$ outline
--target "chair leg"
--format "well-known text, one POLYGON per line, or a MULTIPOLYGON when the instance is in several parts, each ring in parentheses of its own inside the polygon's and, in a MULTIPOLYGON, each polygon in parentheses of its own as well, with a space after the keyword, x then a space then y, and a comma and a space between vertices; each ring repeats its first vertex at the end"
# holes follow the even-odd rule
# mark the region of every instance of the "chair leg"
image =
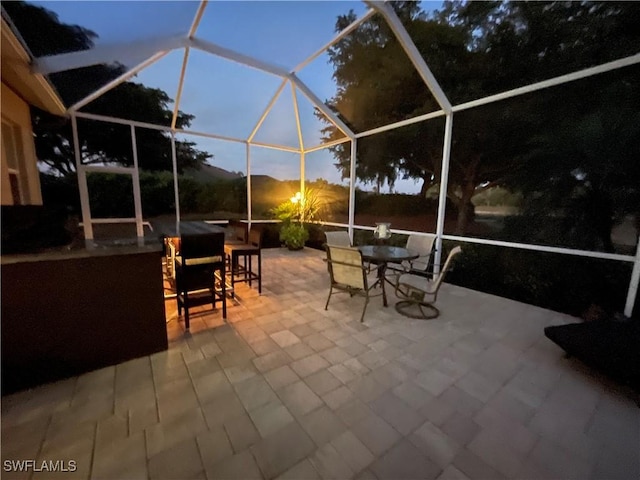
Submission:
POLYGON ((325 305, 325 310, 329 310, 328 309, 329 302, 332 294, 332 287, 331 285, 329 295, 327 299, 327 301, 325 305))
POLYGON ((185 319, 185 330, 189 330, 190 326, 189 317, 189 307, 188 292, 186 289, 184 292, 184 299, 185 319))
POLYGON ((262 277, 261 270, 261 252, 259 249, 258 254, 258 286, 259 294, 261 294, 262 277))
POLYGON ((223 319, 227 318, 226 292, 226 275, 225 277, 226 271, 224 263, 222 266, 221 279, 221 292, 222 296, 223 314, 223 319))
POLYGON ((238 258, 235 254, 231 254, 231 284, 235 295, 235 274, 236 276, 238 258))
POLYGON ((365 302, 362 313, 361 317, 360 322, 363 323, 366 310, 369 301, 369 297, 368 294, 365 298, 365 302))
POLYGON ((215 269, 212 273, 212 285, 210 290, 212 298, 212 304, 214 311, 216 308, 216 288, 215 281, 216 283, 215 274, 215 269))

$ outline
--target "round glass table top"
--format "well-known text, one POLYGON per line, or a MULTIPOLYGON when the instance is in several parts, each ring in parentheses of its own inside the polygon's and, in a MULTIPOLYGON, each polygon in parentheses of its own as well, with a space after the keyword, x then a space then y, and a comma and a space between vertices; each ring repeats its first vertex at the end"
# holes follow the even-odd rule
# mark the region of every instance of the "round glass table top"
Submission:
POLYGON ((382 245, 366 245, 357 247, 361 252, 364 259, 369 260, 392 262, 396 262, 415 259, 419 257, 419 255, 405 248, 401 247, 382 245))

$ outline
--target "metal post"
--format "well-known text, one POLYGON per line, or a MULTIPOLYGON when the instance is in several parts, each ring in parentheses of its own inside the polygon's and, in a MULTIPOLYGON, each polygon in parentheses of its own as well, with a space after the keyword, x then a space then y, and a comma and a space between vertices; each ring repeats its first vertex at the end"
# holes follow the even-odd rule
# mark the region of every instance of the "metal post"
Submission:
POLYGON ((247 181, 247 217, 249 225, 249 229, 251 228, 252 218, 252 211, 251 188, 251 172, 250 149, 250 143, 247 142, 246 147, 246 159, 247 181))
POLYGON ((184 84, 190 49, 187 47, 184 54, 182 66, 180 74, 178 87, 174 104, 174 108, 172 116, 171 127, 172 130, 175 130, 177 121, 184 84))
MULTIPOLYGON (((82 216, 84 235, 85 241, 93 240, 93 232, 91 220, 91 216, 86 173, 82 164, 81 159, 80 147, 76 117, 73 113, 71 116, 73 140, 74 144, 74 152, 76 164, 77 178, 79 189, 82 216)), ((92 242, 87 242, 87 247, 91 248, 92 242)))
POLYGON ((442 255, 442 238, 444 231, 446 202, 447 200, 448 178, 452 138, 453 118, 453 114, 449 112, 446 116, 441 173, 438 209, 436 231, 436 249, 434 261, 434 273, 439 274, 442 255))
POLYGON ((635 259, 630 282, 626 301, 625 305, 624 314, 627 317, 631 317, 633 312, 633 308, 635 303, 638 289, 638 285, 640 281, 640 238, 638 238, 636 253, 635 259))
POLYGON ((353 245, 354 235, 355 211, 355 194, 356 172, 357 139, 352 138, 351 143, 350 173, 349 201, 348 226, 348 232, 353 245))
POLYGON ((137 144, 135 131, 135 127, 131 124, 131 136, 134 167, 134 171, 132 174, 134 200, 134 204, 136 223, 136 227, 137 237, 141 238, 144 236, 142 207, 140 182, 139 177, 138 157, 137 150, 137 144))
MULTIPOLYGON (((305 156, 304 152, 300 152, 300 191, 304 196, 305 188, 305 175, 306 177, 305 168, 305 156)), ((303 200, 304 202, 304 197, 303 200)))
POLYGON ((176 232, 179 233, 180 214, 179 193, 178 177, 177 164, 177 157, 175 141, 175 135, 172 131, 171 136, 172 162, 174 185, 175 206, 176 216, 176 232))

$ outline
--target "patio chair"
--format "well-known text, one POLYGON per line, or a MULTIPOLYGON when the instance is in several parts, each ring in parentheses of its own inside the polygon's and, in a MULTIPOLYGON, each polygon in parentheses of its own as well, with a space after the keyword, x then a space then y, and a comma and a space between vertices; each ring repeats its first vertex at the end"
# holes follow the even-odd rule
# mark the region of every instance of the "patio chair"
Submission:
POLYGON ((398 312, 411 318, 424 319, 429 319, 436 318, 440 312, 434 305, 437 299, 437 294, 445 276, 451 267, 454 257, 462 251, 459 246, 452 249, 447 258, 442 270, 435 278, 431 279, 425 276, 411 273, 406 273, 399 276, 396 285, 396 295, 404 299, 396 303, 395 307, 398 312))
POLYGON ((347 231, 334 231, 332 232, 325 232, 326 240, 326 244, 330 246, 335 246, 352 247, 351 240, 347 231))
POLYGON ((263 231, 261 228, 253 226, 248 233, 248 239, 246 243, 237 244, 227 242, 224 247, 224 251, 230 266, 229 271, 231 279, 231 287, 235 293, 235 283, 246 282, 250 287, 255 279, 258 283, 258 291, 261 295, 262 276, 261 263, 261 250, 263 231), (254 271, 253 260, 254 255, 257 257, 257 271, 254 271), (242 257, 242 263, 239 261, 242 257))
POLYGON ((216 272, 221 280, 225 278, 224 232, 213 232, 205 234, 182 235, 180 243, 180 252, 176 259, 176 282, 178 314, 181 315, 183 307, 185 311, 185 328, 189 330, 189 307, 195 304, 202 304, 203 300, 210 301, 215 309, 217 299, 222 300, 223 318, 226 319, 226 299, 225 282, 220 280, 216 286, 216 272))
POLYGON ((330 292, 324 309, 327 310, 334 289, 350 294, 352 296, 357 295, 366 297, 360 321, 363 322, 366 310, 370 297, 382 294, 371 295, 370 291, 375 287, 378 282, 378 278, 370 273, 364 264, 361 253, 357 248, 336 246, 327 245, 327 262, 330 279, 330 292))
POLYGON ((406 273, 412 273, 425 276, 430 276, 428 268, 432 263, 433 245, 436 238, 420 235, 409 235, 405 248, 420 255, 418 258, 411 261, 405 261, 401 263, 388 263, 386 273, 396 277, 406 273))

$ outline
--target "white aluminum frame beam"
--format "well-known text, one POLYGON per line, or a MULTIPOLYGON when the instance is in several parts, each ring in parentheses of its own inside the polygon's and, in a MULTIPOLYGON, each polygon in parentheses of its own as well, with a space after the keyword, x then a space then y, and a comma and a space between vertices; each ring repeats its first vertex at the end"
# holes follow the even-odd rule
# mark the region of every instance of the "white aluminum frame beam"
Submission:
POLYGON ((367 131, 356 134, 356 138, 361 138, 384 132, 406 126, 425 121, 431 119, 447 115, 443 110, 439 110, 429 113, 420 115, 415 117, 372 129, 367 131))
POLYGON ((286 69, 280 66, 266 62, 221 46, 211 42, 194 37, 186 40, 186 46, 200 50, 235 62, 253 68, 269 73, 282 78, 286 78, 289 73, 286 69))
POLYGON ((639 63, 640 63, 640 53, 635 55, 630 56, 593 67, 567 74, 551 78, 546 80, 493 95, 454 106, 452 108, 454 112, 465 110, 524 94, 578 80, 639 63))
POLYGON ((281 83, 269 102, 258 121, 252 130, 247 140, 248 142, 252 142, 253 139, 257 133, 278 99, 286 85, 288 80, 284 79, 281 83))
POLYGON ((371 7, 363 16, 357 19, 340 32, 330 41, 294 68, 291 73, 295 73, 298 72, 335 44, 358 28, 363 23, 370 18, 377 12, 371 7))
POLYGON ((156 54, 161 51, 169 51, 186 46, 188 39, 183 35, 178 36, 168 36, 120 44, 100 45, 88 50, 41 57, 35 59, 32 71, 36 73, 45 75, 75 69, 101 64, 115 63, 127 57, 133 56, 147 58, 156 54))
POLYGON ((138 238, 144 237, 143 220, 140 183, 138 159, 137 144, 135 126, 130 126, 133 157, 134 166, 133 167, 132 177, 134 200, 134 208, 136 223, 136 230, 138 238))
POLYGON ((250 143, 251 145, 265 148, 294 153, 301 153, 300 149, 293 147, 291 147, 261 142, 251 141, 253 142, 244 142, 246 143, 250 143))
POLYGON ((227 141, 237 143, 242 143, 242 144, 246 143, 246 140, 239 138, 220 135, 203 132, 195 131, 184 129, 174 129, 173 132, 177 134, 193 135, 196 136, 214 139, 227 141))
POLYGON ((71 115, 72 132, 74 152, 76 164, 77 180, 78 182, 84 235, 87 245, 93 244, 89 241, 93 239, 93 230, 91 222, 91 215, 86 174, 82 162, 76 115, 71 115))
POLYGON ((355 193, 357 152, 357 138, 351 138, 350 168, 349 200, 348 219, 349 224, 348 231, 351 242, 353 245, 355 216, 355 193))
POLYGON ((252 198, 251 193, 252 189, 251 172, 251 144, 248 142, 246 142, 246 154, 247 188, 247 218, 249 226, 249 230, 251 228, 252 216, 252 198))
POLYGON ((631 277, 624 309, 624 313, 626 317, 632 317, 634 305, 637 297, 638 287, 640 280, 640 236, 637 241, 636 253, 631 277))
POLYGON ((190 49, 187 47, 185 50, 178 84, 172 117, 171 125, 171 129, 174 130, 176 125, 181 99, 188 63, 190 49))
POLYGON ((366 1, 367 4, 378 11, 384 18, 421 77, 442 109, 446 112, 451 112, 452 105, 423 58, 393 9, 386 2, 372 1, 366 1))
POLYGON ((468 243, 472 243, 513 248, 549 253, 554 253, 571 255, 575 256, 610 260, 630 262, 635 262, 635 256, 594 251, 573 249, 569 248, 519 243, 473 237, 460 236, 444 234, 443 239, 468 243))
POLYGON ((174 185, 174 200, 175 204, 176 224, 176 232, 180 232, 179 227, 181 215, 180 210, 179 187, 178 177, 177 162, 177 154, 175 142, 175 133, 171 132, 171 142, 172 164, 172 169, 174 185))
POLYGON ((162 131, 170 131, 170 128, 167 126, 162 126, 154 124, 132 120, 127 120, 119 118, 96 114, 84 112, 73 112, 73 116, 80 118, 99 121, 118 124, 125 125, 133 125, 139 127, 162 131))
POLYGON ((195 15, 188 33, 188 38, 191 39, 195 36, 196 33, 203 15, 208 3, 208 0, 202 0, 195 15))
MULTIPOLYGON (((300 192, 304 195, 305 190, 306 172, 306 163, 302 130, 299 112, 297 95, 295 86, 291 81, 290 83, 295 119, 300 151, 300 192)), ((307 200, 303 197, 303 201, 307 200)))
POLYGON ((196 131, 181 129, 172 129, 168 126, 163 126, 132 120, 128 120, 107 116, 83 112, 73 112, 76 117, 81 118, 118 124, 125 125, 133 125, 137 127, 179 134, 198 136, 215 139, 244 144, 246 140, 234 137, 219 135, 196 131))
POLYGON ((290 82, 295 118, 300 150, 304 156, 304 144, 302 130, 301 121, 299 111, 297 95, 296 90, 294 85, 290 82))
POLYGON ((446 114, 443 148, 438 209, 437 213, 435 254, 434 261, 434 274, 439 274, 442 257, 442 242, 444 231, 448 185, 448 180, 451 149, 453 125, 453 113, 446 114))
MULTIPOLYGON (((305 190, 306 172, 306 163, 305 154, 302 150, 300 153, 300 192, 304 195, 305 190)), ((302 201, 306 201, 306 198, 303 198, 302 201)))
POLYGON ((140 71, 156 62, 168 54, 168 51, 163 51, 155 54, 121 75, 104 86, 98 89, 73 105, 66 110, 69 112, 75 112, 87 104, 129 79, 140 71))
POLYGON ((108 165, 82 165, 83 170, 88 173, 109 173, 114 174, 133 175, 134 171, 134 167, 128 167, 108 165))
POLYGON ((311 153, 320 150, 348 142, 351 140, 349 137, 344 137, 340 139, 338 139, 333 141, 307 148, 304 151, 305 154, 311 153))
POLYGON ((319 110, 339 129, 347 136, 352 139, 355 138, 355 133, 322 101, 312 91, 302 80, 293 73, 290 73, 289 77, 291 81, 311 102, 319 110))

